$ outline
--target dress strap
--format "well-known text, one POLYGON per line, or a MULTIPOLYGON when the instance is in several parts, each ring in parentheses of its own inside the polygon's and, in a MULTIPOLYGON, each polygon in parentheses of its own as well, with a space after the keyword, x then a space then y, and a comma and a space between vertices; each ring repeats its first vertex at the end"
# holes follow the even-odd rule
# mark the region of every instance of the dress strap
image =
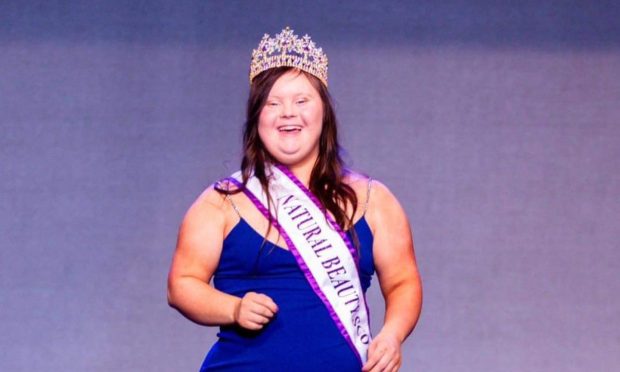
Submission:
MULTIPOLYGON (((230 191, 231 184, 229 180, 228 179, 224 179, 216 182, 216 187, 217 187, 223 190, 224 188, 226 191, 230 191)), ((231 197, 231 194, 225 194, 225 199, 229 201, 234 210, 239 217, 241 219, 241 215, 237 206, 231 197)))
POLYGON ((226 197, 225 197, 231 204, 233 208, 237 215, 241 218, 241 215, 237 206, 233 200, 230 196, 230 194, 226 194, 226 197))
POLYGON ((363 215, 365 215, 367 211, 368 207, 371 189, 372 183, 372 178, 369 177, 368 180, 367 189, 366 198, 363 210, 363 215))

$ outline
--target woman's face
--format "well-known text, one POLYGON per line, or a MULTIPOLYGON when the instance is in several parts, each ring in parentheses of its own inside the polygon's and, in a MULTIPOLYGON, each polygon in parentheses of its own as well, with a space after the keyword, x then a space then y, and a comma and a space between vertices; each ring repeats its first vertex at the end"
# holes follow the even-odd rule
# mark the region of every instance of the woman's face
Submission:
POLYGON ((304 73, 295 70, 291 70, 278 78, 270 91, 265 105, 262 109, 259 117, 258 130, 259 135, 268 152, 280 163, 290 166, 295 166, 315 162, 319 149, 319 139, 321 134, 323 117, 323 105, 318 91, 314 87, 304 73))

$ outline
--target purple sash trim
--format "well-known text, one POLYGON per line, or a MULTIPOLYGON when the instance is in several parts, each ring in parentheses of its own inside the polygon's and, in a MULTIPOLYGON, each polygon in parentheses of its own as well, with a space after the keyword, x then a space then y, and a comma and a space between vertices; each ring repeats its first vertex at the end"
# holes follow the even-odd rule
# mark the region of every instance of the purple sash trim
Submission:
MULTIPOLYGON (((334 230, 339 233, 339 234, 345 243, 353 258, 356 263, 357 269, 359 273, 359 255, 349 238, 332 217, 328 212, 325 215, 328 221, 334 230)), ((297 177, 293 175, 289 169, 283 165, 279 164, 274 165, 287 176, 300 190, 304 192, 313 203, 321 210, 322 208, 321 204, 314 194, 301 183, 297 177)))
MULTIPOLYGON (((246 187, 235 178, 229 176, 228 180, 237 186, 252 202, 263 215, 265 218, 273 220, 273 224, 284 239, 290 251, 293 255, 297 263, 316 295, 320 298, 338 329, 354 353, 360 364, 363 365, 362 358, 337 314, 321 289, 292 241, 286 232, 256 196, 246 187)), ((287 172, 286 175, 297 184, 301 184, 293 175, 289 176, 290 172, 287 172)), ((308 195, 312 195, 314 203, 318 202, 312 194, 308 195)), ((348 243, 348 247, 350 243, 348 239, 344 241, 348 243)), ((368 311, 367 303, 365 303, 367 311, 368 311)), ((364 298, 365 301, 365 293, 364 298)))

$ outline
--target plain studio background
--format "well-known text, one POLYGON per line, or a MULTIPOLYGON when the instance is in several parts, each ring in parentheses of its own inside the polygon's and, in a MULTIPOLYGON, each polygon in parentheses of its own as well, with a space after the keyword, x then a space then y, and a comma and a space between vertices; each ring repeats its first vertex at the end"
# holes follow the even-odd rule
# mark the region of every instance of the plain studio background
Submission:
MULTIPOLYGON (((411 219, 425 290, 424 310, 418 328, 403 348, 403 371, 617 371, 620 365, 620 62, 620 5, 610 1, 431 2, 155 1, 11 1, 0 1, 0 369, 4 371, 196 371, 218 330, 194 325, 166 305, 166 277, 180 221, 189 205, 206 186, 238 168, 250 53, 264 33, 275 34, 288 24, 299 34, 309 33, 330 57, 330 83, 350 164, 387 184, 399 198, 411 219)), ((378 331, 384 311, 376 280, 369 291, 374 331, 378 331)))

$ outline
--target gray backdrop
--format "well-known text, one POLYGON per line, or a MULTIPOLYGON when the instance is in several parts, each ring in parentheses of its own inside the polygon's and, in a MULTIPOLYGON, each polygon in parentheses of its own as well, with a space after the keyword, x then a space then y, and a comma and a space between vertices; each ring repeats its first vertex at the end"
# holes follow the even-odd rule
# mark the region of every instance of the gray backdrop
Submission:
MULTIPOLYGON (((216 329, 194 325, 166 305, 166 277, 181 217, 197 195, 211 182, 234 171, 238 165, 250 53, 264 32, 274 34, 288 24, 300 34, 309 33, 330 55, 330 81, 350 165, 386 183, 399 198, 410 216, 425 290, 424 309, 418 328, 403 347, 404 371, 616 371, 620 366, 620 251, 620 5, 611 1, 330 2, 262 1, 0 1, 0 369, 4 371, 195 371, 215 338, 216 329)), ((382 322, 382 301, 375 281, 370 291, 375 333, 382 322)))

